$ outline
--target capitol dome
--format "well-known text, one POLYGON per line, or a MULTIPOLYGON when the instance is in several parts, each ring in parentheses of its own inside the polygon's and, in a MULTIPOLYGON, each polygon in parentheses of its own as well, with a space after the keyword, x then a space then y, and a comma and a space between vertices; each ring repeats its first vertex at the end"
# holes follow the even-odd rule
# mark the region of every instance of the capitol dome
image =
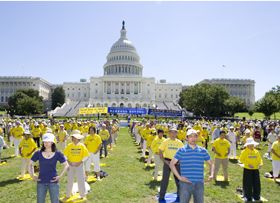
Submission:
POLYGON ((107 61, 103 68, 104 68, 104 76, 110 75, 109 76, 115 75, 118 76, 122 75, 123 76, 142 76, 142 73, 143 67, 140 63, 140 58, 132 42, 127 39, 126 34, 125 23, 123 20, 122 24, 122 28, 120 32, 121 35, 119 39, 112 46, 108 55, 107 56, 107 61))

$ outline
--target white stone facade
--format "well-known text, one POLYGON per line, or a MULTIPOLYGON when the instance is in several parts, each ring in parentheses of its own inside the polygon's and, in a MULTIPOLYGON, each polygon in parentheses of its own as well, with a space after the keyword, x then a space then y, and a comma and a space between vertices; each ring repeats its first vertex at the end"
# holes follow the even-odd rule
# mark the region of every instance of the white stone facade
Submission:
POLYGON ((1 76, 0 79, 0 104, 7 104, 8 102, 8 98, 13 94, 19 89, 27 89, 31 88, 39 91, 39 95, 43 97, 44 100, 49 100, 51 95, 51 84, 43 79, 38 77, 11 76, 1 76))
POLYGON ((170 84, 165 82, 156 83, 155 78, 151 77, 143 77, 143 67, 140 62, 140 58, 134 46, 126 37, 126 30, 123 22, 120 38, 113 44, 107 57, 107 61, 103 67, 104 76, 98 77, 91 77, 89 83, 84 83, 80 82, 74 83, 64 83, 63 87, 65 91, 67 101, 89 101, 89 106, 107 106, 118 107, 122 106, 127 107, 144 107, 146 108, 156 106, 156 102, 168 101, 177 103, 179 99, 179 95, 182 90, 182 83, 170 84))
POLYGON ((202 84, 213 84, 222 85, 228 92, 230 96, 233 96, 238 97, 244 100, 245 101, 247 106, 250 106, 254 104, 255 100, 255 82, 254 80, 244 79, 206 79, 200 82, 202 84))

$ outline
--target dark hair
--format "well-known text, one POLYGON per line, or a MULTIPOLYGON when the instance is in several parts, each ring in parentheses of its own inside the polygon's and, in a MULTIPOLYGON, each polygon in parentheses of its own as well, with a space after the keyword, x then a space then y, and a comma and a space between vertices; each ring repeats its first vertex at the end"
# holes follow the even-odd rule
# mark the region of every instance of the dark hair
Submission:
POLYGON ((160 134, 158 133, 163 133, 165 132, 161 129, 158 129, 157 133, 160 134))
POLYGON ((221 132, 220 130, 220 136, 222 133, 226 134, 226 133, 223 129, 221 132))
POLYGON ((88 133, 90 133, 91 128, 94 132, 95 134, 96 132, 96 128, 94 126, 90 126, 92 127, 89 127, 89 129, 88 133))
MULTIPOLYGON (((51 148, 52 152, 56 152, 57 150, 55 142, 54 144, 53 142, 51 148)), ((44 143, 43 141, 41 149, 42 152, 45 151, 46 147, 45 149, 44 143)))

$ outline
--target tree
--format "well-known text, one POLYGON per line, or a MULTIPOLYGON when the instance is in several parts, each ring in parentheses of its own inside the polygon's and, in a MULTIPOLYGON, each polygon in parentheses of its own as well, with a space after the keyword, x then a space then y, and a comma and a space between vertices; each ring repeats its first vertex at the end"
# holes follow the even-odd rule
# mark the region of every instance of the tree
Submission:
POLYGON ((180 105, 188 110, 193 112, 195 115, 208 116, 220 116, 225 114, 225 106, 224 104, 225 100, 229 98, 229 95, 224 87, 218 85, 202 84, 197 84, 181 92, 179 102, 180 105))
POLYGON ((225 106, 226 110, 230 116, 232 116, 237 112, 241 112, 246 110, 246 105, 244 101, 244 100, 241 99, 237 97, 230 97, 226 100, 225 101, 225 106))
POLYGON ((63 88, 61 87, 56 87, 53 92, 51 97, 52 99, 52 109, 54 109, 58 106, 60 106, 64 104, 65 100, 65 92, 63 88))
POLYGON ((263 112, 266 118, 270 118, 270 116, 278 111, 278 104, 276 99, 275 96, 269 93, 266 93, 264 97, 258 101, 257 101, 255 105, 256 111, 263 112))
POLYGON ((40 95, 39 97, 39 93, 37 90, 29 89, 20 89, 22 90, 17 90, 13 95, 9 97, 8 102, 8 112, 11 116, 16 115, 24 115, 37 114, 41 114, 43 111, 44 106, 43 103, 43 99, 40 95))

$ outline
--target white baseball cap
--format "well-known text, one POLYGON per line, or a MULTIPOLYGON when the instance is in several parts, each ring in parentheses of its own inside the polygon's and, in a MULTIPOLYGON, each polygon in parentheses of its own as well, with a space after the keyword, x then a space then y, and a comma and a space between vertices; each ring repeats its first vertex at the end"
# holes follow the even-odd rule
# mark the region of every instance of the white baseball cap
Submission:
POLYGON ((194 134, 196 134, 197 136, 197 131, 193 129, 189 129, 187 132, 187 136, 194 134))
POLYGON ((51 133, 47 133, 43 135, 42 140, 44 142, 53 142, 54 143, 55 136, 51 133))

